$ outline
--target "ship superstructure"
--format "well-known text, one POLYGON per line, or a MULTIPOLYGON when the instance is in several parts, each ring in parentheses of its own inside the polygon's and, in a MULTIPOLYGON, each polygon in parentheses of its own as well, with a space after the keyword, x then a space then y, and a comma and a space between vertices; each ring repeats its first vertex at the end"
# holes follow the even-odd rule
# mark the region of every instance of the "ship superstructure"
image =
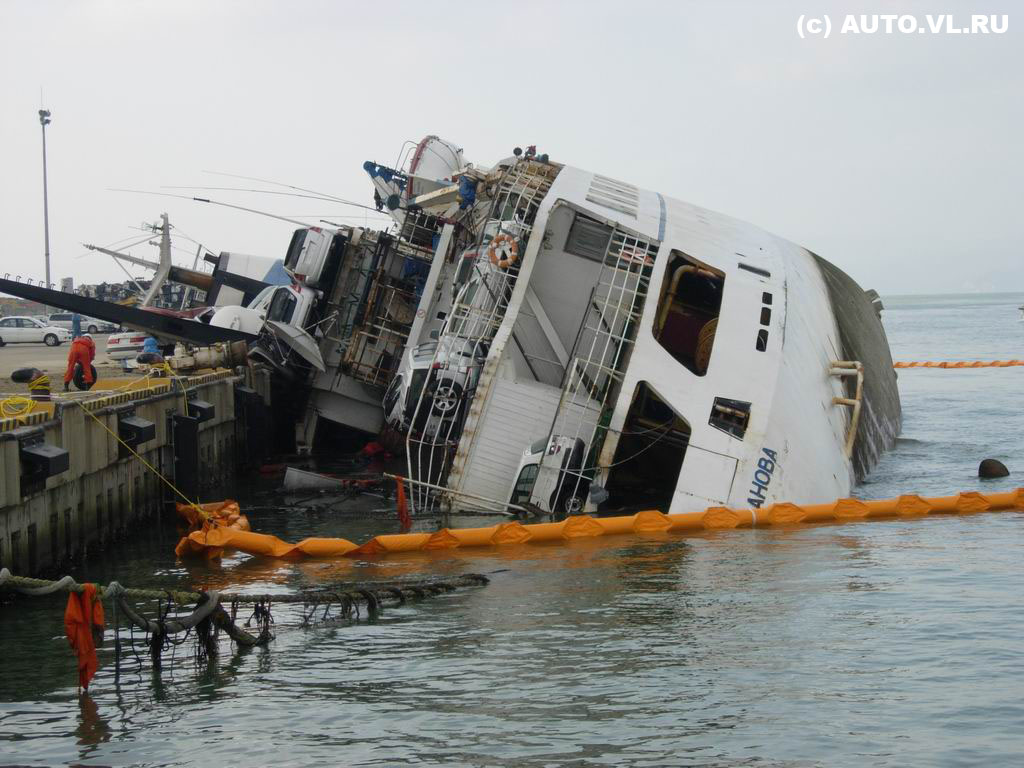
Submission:
POLYGON ((746 223, 602 175, 564 166, 530 152, 485 168, 447 166, 449 175, 420 196, 408 193, 408 177, 389 170, 391 187, 382 188, 380 167, 370 174, 400 221, 430 215, 438 226, 437 248, 402 363, 384 404, 387 419, 406 434, 413 501, 422 509, 492 506, 563 512, 641 506, 674 512, 716 505, 758 506, 775 500, 814 501, 845 496, 900 431, 899 400, 877 304, 843 273, 803 248, 746 223))

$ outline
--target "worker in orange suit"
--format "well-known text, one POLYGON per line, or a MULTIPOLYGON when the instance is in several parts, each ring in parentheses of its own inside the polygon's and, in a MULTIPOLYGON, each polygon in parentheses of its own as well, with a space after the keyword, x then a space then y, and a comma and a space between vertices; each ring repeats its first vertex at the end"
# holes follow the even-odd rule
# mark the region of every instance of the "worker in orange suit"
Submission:
POLYGON ((86 333, 72 341, 69 352, 67 368, 64 377, 64 391, 69 391, 69 383, 73 380, 79 389, 90 389, 95 382, 92 363, 95 357, 95 345, 90 334, 86 333))

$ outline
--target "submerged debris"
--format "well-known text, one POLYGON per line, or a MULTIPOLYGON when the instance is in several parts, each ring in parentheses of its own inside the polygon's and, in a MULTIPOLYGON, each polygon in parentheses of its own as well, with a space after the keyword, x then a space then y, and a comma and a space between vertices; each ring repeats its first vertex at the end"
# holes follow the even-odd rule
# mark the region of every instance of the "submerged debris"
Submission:
POLYGON ((489 578, 481 574, 462 574, 452 578, 374 583, 349 583, 304 590, 291 594, 251 594, 127 588, 114 581, 107 585, 79 584, 70 575, 54 581, 17 576, 4 567, 0 572, 0 590, 7 590, 30 596, 45 596, 57 593, 70 593, 65 622, 68 638, 79 659, 79 684, 85 690, 98 666, 96 647, 101 643, 106 621, 101 600, 110 600, 113 605, 112 619, 115 635, 115 671, 119 676, 122 650, 119 632, 122 613, 132 634, 129 646, 135 649, 134 631, 139 628, 144 633, 142 644, 148 649, 154 670, 160 671, 164 649, 173 649, 191 639, 196 643, 195 658, 201 660, 216 656, 220 630, 240 647, 263 646, 275 638, 272 629, 276 624, 272 611, 273 604, 302 606, 297 626, 303 628, 352 622, 361 618, 364 607, 367 620, 377 617, 385 604, 398 605, 447 593, 460 588, 489 584, 489 578), (131 601, 156 601, 152 618, 131 601), (251 614, 240 627, 238 613, 241 605, 251 605, 251 614))
POLYGON ((987 479, 994 478, 1007 477, 1010 473, 1006 466, 1001 462, 995 459, 987 458, 980 462, 978 473, 979 478, 987 479))

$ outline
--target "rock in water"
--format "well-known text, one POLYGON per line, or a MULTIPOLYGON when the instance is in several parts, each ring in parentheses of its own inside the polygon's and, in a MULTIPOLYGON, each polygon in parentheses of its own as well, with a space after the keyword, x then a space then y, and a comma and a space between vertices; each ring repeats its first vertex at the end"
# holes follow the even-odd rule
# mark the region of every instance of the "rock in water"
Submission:
POLYGON ((978 474, 980 478, 996 478, 1005 477, 1010 474, 1006 466, 998 460, 986 458, 979 464, 978 474))

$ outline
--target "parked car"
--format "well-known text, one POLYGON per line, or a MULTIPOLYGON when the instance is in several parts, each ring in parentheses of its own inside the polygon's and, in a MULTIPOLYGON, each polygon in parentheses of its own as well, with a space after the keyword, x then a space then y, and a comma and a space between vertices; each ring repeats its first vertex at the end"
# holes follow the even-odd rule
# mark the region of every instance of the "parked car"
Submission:
POLYGON ((591 483, 591 470, 583 467, 587 447, 582 439, 555 435, 550 438, 537 441, 523 452, 510 494, 510 504, 525 505, 535 499, 538 506, 547 511, 562 515, 580 514, 585 506, 591 483), (540 471, 543 459, 545 471, 540 471))
POLYGON ((383 401, 385 417, 388 424, 401 431, 411 430, 429 436, 444 433, 461 418, 479 377, 479 373, 487 355, 488 345, 457 337, 445 337, 441 340, 423 343, 410 350, 405 356, 402 366, 389 386, 383 401), (421 395, 423 401, 417 410, 421 395))
POLYGON ((0 346, 10 343, 44 343, 48 346, 57 346, 63 342, 71 342, 71 335, 70 331, 44 323, 32 317, 24 316, 12 316, 0 318, 0 346))
POLYGON ((137 331, 125 331, 112 334, 106 340, 106 354, 114 360, 133 360, 142 350, 148 334, 137 331))
MULTIPOLYGON (((81 327, 81 332, 93 334, 104 333, 112 333, 117 330, 117 326, 107 321, 80 315, 81 327)), ((73 330, 73 313, 62 312, 49 315, 49 325, 62 328, 69 330, 73 330)))

